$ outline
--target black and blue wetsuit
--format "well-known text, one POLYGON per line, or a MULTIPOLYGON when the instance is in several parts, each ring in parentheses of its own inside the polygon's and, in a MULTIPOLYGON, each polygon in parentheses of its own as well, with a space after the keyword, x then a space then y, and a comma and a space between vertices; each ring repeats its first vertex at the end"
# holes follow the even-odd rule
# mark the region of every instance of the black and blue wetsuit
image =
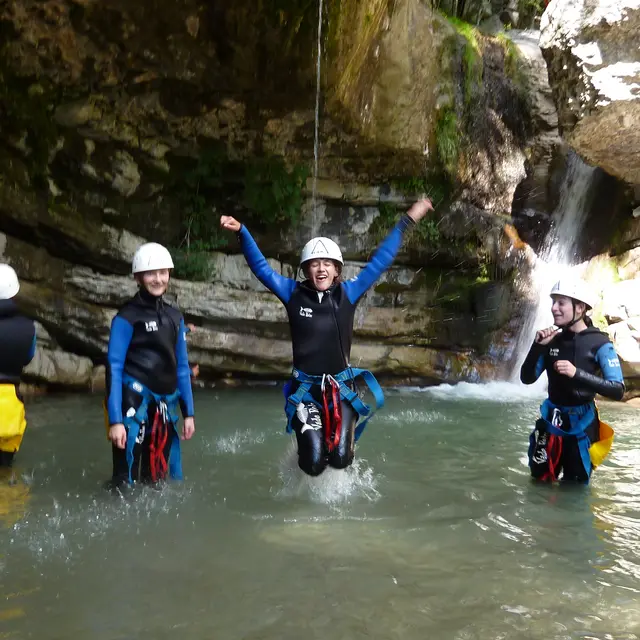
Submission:
MULTIPOLYGON (((22 404, 22 400, 18 393, 18 387, 23 369, 34 357, 36 349, 36 332, 33 320, 21 315, 13 299, 0 300, 0 385, 4 402, 18 403, 22 404)), ((19 448, 22 438, 22 433, 14 436, 0 439, 0 466, 11 466, 15 453, 19 448)), ((0 421, 6 416, 0 415, 0 421)))
MULTIPOLYGON (((346 282, 335 282, 326 292, 319 292, 306 281, 301 282, 282 276, 272 269, 246 227, 242 226, 238 234, 242 250, 249 266, 257 278, 281 300, 287 310, 292 342, 294 368, 311 376, 334 375, 348 368, 353 334, 354 315, 358 302, 392 264, 401 246, 404 232, 415 223, 405 214, 381 244, 368 264, 356 277, 346 282)), ((312 403, 305 403, 305 420, 301 422, 300 415, 294 416, 292 423, 298 443, 299 466, 310 475, 319 475, 328 464, 336 468, 345 468, 353 460, 354 426, 357 416, 350 403, 342 401, 342 427, 340 431, 340 441, 334 450, 327 454, 322 435, 322 425, 318 407, 312 403)), ((314 387, 312 393, 318 402, 319 387, 314 387)))
MULTIPOLYGON (((107 359, 107 408, 109 425, 124 423, 128 436, 133 423, 138 429, 135 444, 127 442, 133 448, 129 452, 113 446, 113 483, 118 484, 139 478, 144 481, 151 481, 152 428, 160 400, 173 399, 169 404, 179 402, 183 417, 195 416, 186 341, 186 327, 181 313, 159 297, 151 296, 142 286, 140 292, 122 307, 112 322, 107 359), (148 403, 145 417, 135 416, 143 402, 148 403), (133 454, 133 460, 127 458, 127 453, 133 454)), ((163 445, 163 456, 167 461, 179 445, 178 435, 174 423, 163 445)))
POLYGON ((622 399, 625 390, 623 377, 618 357, 608 336, 596 328, 590 326, 579 333, 566 329, 554 337, 547 345, 533 344, 521 368, 521 381, 526 384, 533 384, 545 370, 548 377, 548 399, 542 406, 542 418, 537 421, 530 448, 530 466, 533 477, 540 479, 548 479, 550 454, 548 450, 550 431, 554 431, 553 427, 559 428, 561 432, 572 431, 573 435, 563 436, 558 471, 563 470, 563 480, 587 482, 592 469, 586 454, 590 445, 599 440, 599 421, 594 402, 595 394, 616 400, 622 399), (577 368, 573 378, 559 374, 553 367, 558 360, 567 360, 577 368))

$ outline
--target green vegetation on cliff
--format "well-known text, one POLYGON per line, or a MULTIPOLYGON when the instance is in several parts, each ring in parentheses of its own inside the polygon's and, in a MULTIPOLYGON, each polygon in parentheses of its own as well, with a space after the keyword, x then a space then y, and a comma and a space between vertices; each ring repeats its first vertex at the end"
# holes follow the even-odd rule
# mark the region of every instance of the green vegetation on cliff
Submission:
POLYGON ((203 152, 193 166, 177 178, 172 188, 180 209, 181 229, 181 239, 176 250, 176 273, 178 277, 194 280, 209 280, 212 276, 209 253, 227 247, 229 240, 229 234, 221 230, 219 224, 220 215, 235 212, 226 208, 233 202, 243 204, 246 209, 244 217, 259 227, 285 229, 299 222, 303 201, 303 191, 309 172, 303 165, 294 165, 290 170, 280 156, 255 157, 245 162, 231 161, 224 150, 218 147, 203 152))

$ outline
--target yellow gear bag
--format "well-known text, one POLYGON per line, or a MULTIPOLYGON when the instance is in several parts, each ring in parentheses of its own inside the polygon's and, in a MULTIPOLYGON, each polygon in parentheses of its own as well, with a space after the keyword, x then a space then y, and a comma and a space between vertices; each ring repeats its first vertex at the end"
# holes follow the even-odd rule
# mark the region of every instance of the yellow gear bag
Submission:
POLYGON ((15 384, 0 384, 0 450, 11 453, 18 451, 26 428, 26 421, 24 404, 17 396, 15 384))
POLYGON ((607 457, 611 449, 614 438, 614 430, 609 424, 600 420, 599 429, 600 427, 600 439, 589 447, 589 453, 592 464, 595 467, 599 466, 607 457))

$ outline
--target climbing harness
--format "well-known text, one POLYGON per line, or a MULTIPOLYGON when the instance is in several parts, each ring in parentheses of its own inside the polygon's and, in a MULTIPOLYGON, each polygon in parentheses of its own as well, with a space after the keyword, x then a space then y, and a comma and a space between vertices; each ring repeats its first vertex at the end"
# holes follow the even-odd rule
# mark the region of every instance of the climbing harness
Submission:
MULTIPOLYGON (((310 402, 320 407, 324 413, 324 392, 323 394, 323 407, 314 399, 309 390, 316 384, 323 388, 323 383, 329 378, 331 401, 333 408, 333 421, 337 420, 335 407, 340 405, 339 398, 349 403, 358 415, 360 419, 355 429, 355 442, 359 439, 368 422, 377 410, 384 406, 384 396, 381 388, 375 377, 370 371, 357 368, 350 367, 334 375, 309 375, 295 368, 292 372, 292 381, 285 386, 285 411, 287 418, 287 432, 292 433, 292 420, 298 406, 302 402, 310 402), (358 376, 362 378, 372 394, 375 402, 375 410, 361 400, 357 393, 348 386, 346 382, 353 382, 358 376), (297 382, 299 386, 295 393, 290 394, 291 382, 297 382)), ((325 437, 331 432, 331 442, 339 442, 340 433, 326 426, 329 421, 325 421, 325 437)), ((329 411, 329 402, 327 401, 327 411, 329 411)), ((339 422, 341 425, 341 416, 339 422)))
MULTIPOLYGON (((577 440, 581 461, 588 477, 593 469, 601 464, 610 451, 614 435, 613 429, 606 423, 600 421, 597 408, 594 402, 582 405, 570 407, 563 407, 555 405, 547 398, 540 407, 542 421, 548 435, 548 442, 546 446, 549 468, 541 479, 557 481, 557 470, 561 458, 563 445, 562 438, 569 436, 575 436, 577 440), (600 432, 600 439, 592 444, 587 436, 586 431, 596 418, 599 422, 600 432), (563 415, 569 418, 569 429, 563 429, 563 415)), ((530 435, 529 460, 535 462, 543 462, 534 459, 536 444, 542 444, 536 437, 537 429, 530 435)))
POLYGON ((165 477, 168 470, 170 478, 182 480, 182 470, 180 448, 180 439, 177 432, 178 416, 178 405, 180 394, 178 390, 168 395, 156 394, 141 383, 128 375, 123 375, 123 384, 138 394, 142 396, 142 401, 137 410, 130 410, 124 418, 123 423, 127 431, 126 456, 129 473, 129 483, 132 483, 131 471, 133 465, 135 444, 142 426, 148 422, 148 412, 150 403, 155 402, 156 410, 152 424, 150 457, 152 480, 156 481, 165 477), (169 460, 165 460, 164 451, 169 436, 171 439, 169 460))

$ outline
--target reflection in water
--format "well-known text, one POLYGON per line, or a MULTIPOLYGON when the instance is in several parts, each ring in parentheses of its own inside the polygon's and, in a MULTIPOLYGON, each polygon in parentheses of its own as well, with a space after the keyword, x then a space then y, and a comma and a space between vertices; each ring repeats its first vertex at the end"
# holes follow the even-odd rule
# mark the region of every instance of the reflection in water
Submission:
MULTIPOLYGON (((618 586, 640 593, 640 585, 632 586, 628 584, 628 577, 640 578, 640 441, 634 433, 627 445, 635 447, 622 450, 616 448, 611 456, 611 461, 606 470, 606 483, 600 482, 598 497, 594 499, 593 508, 598 521, 597 526, 602 532, 608 548, 598 564, 598 568, 608 576, 602 580, 602 584, 614 583, 618 586)), ((622 431, 628 426, 635 431, 636 424, 622 425, 622 431)))
POLYGON ((30 498, 30 490, 24 479, 20 478, 14 470, 4 468, 0 470, 0 524, 2 527, 9 528, 24 517, 30 498))
POLYGON ((357 463, 347 472, 330 470, 315 480, 298 471, 292 439, 283 433, 281 398, 272 392, 235 390, 198 396, 199 437, 184 447, 186 481, 157 490, 146 488, 121 497, 102 492, 101 485, 109 473, 109 450, 100 427, 100 406, 91 398, 48 399, 30 406, 30 430, 18 462, 30 475, 0 494, 2 587, 0 617, 6 637, 86 637, 95 640, 142 637, 196 639, 365 638, 541 639, 558 638, 640 638, 640 617, 636 603, 640 570, 640 498, 638 494, 640 435, 636 435, 636 412, 606 403, 600 412, 617 427, 614 455, 598 470, 590 488, 532 485, 523 455, 540 399, 518 394, 517 388, 486 386, 391 392, 384 412, 372 421, 358 447, 357 463), (95 413, 95 430, 86 428, 95 413))

